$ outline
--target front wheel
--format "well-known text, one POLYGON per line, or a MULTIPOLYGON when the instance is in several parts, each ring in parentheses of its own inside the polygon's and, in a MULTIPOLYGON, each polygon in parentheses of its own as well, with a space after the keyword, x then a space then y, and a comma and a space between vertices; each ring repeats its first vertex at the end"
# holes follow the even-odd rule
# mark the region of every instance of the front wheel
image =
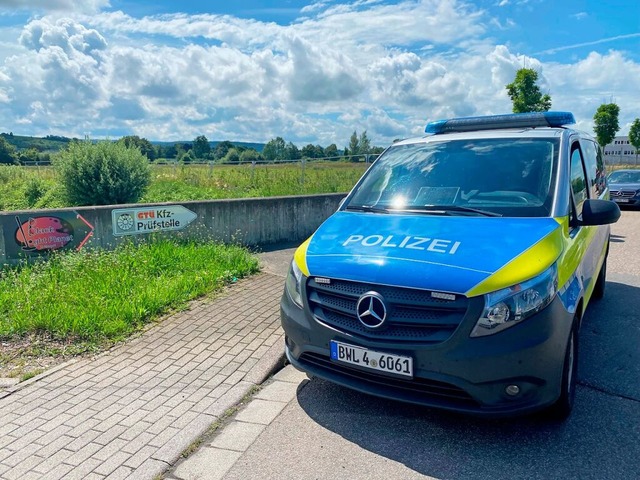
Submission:
POLYGON ((562 377, 561 394, 557 401, 549 408, 548 413, 551 419, 563 421, 569 417, 573 408, 575 396, 577 377, 578 355, 578 320, 575 318, 566 350, 562 377))

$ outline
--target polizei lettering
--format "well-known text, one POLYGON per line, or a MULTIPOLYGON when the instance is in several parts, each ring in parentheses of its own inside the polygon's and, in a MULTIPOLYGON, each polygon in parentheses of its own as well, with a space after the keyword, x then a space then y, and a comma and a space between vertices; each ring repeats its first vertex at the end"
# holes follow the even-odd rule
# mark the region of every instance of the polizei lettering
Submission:
POLYGON ((361 235, 351 235, 342 245, 346 247, 350 245, 357 244, 366 247, 372 247, 377 246, 391 248, 399 248, 428 251, 437 253, 448 254, 455 254, 461 245, 461 241, 454 241, 450 240, 416 236, 374 235, 365 236, 361 235))

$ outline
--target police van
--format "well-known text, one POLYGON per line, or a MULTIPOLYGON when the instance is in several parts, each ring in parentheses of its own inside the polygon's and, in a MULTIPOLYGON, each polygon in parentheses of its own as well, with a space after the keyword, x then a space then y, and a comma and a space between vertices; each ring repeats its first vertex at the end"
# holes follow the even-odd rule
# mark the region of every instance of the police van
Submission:
POLYGON ((339 207, 295 253, 281 302, 281 318, 286 337, 286 355, 292 365, 310 375, 377 396, 477 415, 494 416, 519 415, 543 409, 556 418, 566 418, 573 407, 578 359, 578 334, 588 302, 604 294, 610 227, 621 216, 617 204, 610 202, 602 153, 594 138, 566 126, 576 122, 569 112, 546 112, 451 119, 428 123, 425 137, 393 143, 371 166, 339 207))

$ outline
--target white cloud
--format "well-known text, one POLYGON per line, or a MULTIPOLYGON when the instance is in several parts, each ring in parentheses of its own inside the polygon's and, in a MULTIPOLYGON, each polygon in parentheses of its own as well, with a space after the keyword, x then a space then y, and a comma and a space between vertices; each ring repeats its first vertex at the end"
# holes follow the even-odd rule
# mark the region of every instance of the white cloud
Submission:
MULTIPOLYGON (((0 64, 0 131, 17 131, 20 124, 26 134, 109 135, 137 134, 155 140, 191 139, 201 134, 216 140, 266 141, 278 135, 300 144, 312 143, 345 145, 352 130, 366 131, 375 145, 386 145, 394 139, 423 134, 426 121, 455 116, 503 113, 512 109, 505 89, 524 59, 506 46, 483 39, 491 20, 484 11, 456 1, 401 1, 392 7, 375 1, 313 6, 316 15, 285 26, 226 16, 176 14, 137 18, 116 11, 90 15, 45 16, 31 19, 14 38, 20 40, 0 64)), ((586 131, 597 106, 612 96, 621 99, 621 125, 626 125, 640 109, 633 87, 640 76, 640 65, 616 51, 603 55, 594 53, 573 63, 546 63, 527 56, 527 66, 539 70, 541 90, 551 93, 554 109, 573 110, 586 131)))
POLYGON ((578 13, 571 15, 571 17, 576 19, 577 20, 581 20, 588 17, 588 14, 585 12, 578 12, 578 13))

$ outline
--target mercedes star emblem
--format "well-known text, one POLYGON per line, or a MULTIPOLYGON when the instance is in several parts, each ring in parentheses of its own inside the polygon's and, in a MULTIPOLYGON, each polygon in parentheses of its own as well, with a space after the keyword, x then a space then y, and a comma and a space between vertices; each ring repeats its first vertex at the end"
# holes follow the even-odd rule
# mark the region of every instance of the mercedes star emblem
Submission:
POLYGON ((386 320, 387 312, 383 297, 376 292, 371 291, 364 294, 359 298, 356 309, 359 321, 366 327, 370 329, 376 329, 382 326, 386 320))

